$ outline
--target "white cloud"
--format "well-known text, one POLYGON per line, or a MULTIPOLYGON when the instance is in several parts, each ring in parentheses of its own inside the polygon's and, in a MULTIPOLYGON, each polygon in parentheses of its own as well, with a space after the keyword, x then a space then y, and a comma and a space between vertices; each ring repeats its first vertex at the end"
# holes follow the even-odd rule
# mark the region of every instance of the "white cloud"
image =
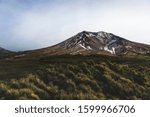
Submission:
MULTIPOLYGON (((139 1, 137 0, 128 0, 126 1, 112 0, 113 2, 102 0, 92 0, 94 1, 86 0, 79 0, 72 2, 73 1, 68 2, 67 0, 63 0, 63 1, 59 0, 55 3, 39 4, 35 5, 27 9, 14 6, 8 6, 9 10, 13 9, 13 16, 15 16, 15 22, 10 21, 7 23, 13 23, 9 29, 10 35, 10 39, 9 40, 11 44, 10 48, 19 49, 21 50, 26 49, 31 49, 49 46, 58 43, 83 30, 95 31, 99 31, 103 30, 104 31, 113 33, 120 36, 124 37, 133 41, 141 42, 150 44, 149 38, 150 30, 150 23, 149 25, 150 17, 150 13, 149 15, 150 10, 149 6, 150 4, 148 0, 139 1)), ((8 16, 4 17, 8 19, 8 16)), ((2 29, 3 27, 6 25, 2 25, 2 29)))

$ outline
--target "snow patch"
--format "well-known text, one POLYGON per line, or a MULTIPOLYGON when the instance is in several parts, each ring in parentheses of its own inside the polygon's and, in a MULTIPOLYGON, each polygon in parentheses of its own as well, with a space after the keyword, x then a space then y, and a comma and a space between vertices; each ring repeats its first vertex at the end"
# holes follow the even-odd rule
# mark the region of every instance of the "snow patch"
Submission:
POLYGON ((110 52, 111 54, 115 54, 115 49, 116 48, 112 47, 112 50, 107 47, 109 46, 105 46, 104 49, 106 51, 110 52))
POLYGON ((90 37, 96 36, 94 34, 90 33, 89 34, 90 37))
POLYGON ((111 40, 109 43, 109 45, 116 42, 116 40, 111 40))
POLYGON ((99 47, 100 50, 104 50, 104 48, 103 47, 99 47))
POLYGON ((127 49, 132 48, 132 46, 125 46, 127 49))
POLYGON ((81 44, 79 44, 79 46, 85 49, 88 49, 86 47, 81 44))
POLYGON ((93 49, 89 46, 85 47, 89 50, 91 50, 93 49))
POLYGON ((80 44, 78 45, 84 49, 88 50, 92 50, 93 49, 89 46, 85 47, 84 45, 80 44))
POLYGON ((115 52, 115 48, 113 46, 112 48, 113 54, 117 54, 115 52))

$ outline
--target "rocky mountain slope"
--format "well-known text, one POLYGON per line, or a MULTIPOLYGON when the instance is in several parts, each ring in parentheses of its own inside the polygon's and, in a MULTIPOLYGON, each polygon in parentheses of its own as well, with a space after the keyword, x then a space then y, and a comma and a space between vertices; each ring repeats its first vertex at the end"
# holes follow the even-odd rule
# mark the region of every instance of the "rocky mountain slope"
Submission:
MULTIPOLYGON (((11 51, 0 47, 0 59, 5 58, 12 56, 15 52, 13 52, 11 51)), ((18 54, 18 53, 17 52, 17 54, 18 54)))
POLYGON ((71 55, 84 54, 82 55, 97 54, 116 55, 137 55, 141 54, 144 55, 149 55, 150 53, 150 45, 143 44, 134 42, 128 40, 110 33, 102 32, 104 31, 98 32, 91 32, 83 31, 72 37, 54 46, 38 50, 38 52, 40 51, 45 54, 56 55, 70 54, 71 55))
POLYGON ((10 53, 11 51, 5 49, 0 47, 0 53, 10 53))

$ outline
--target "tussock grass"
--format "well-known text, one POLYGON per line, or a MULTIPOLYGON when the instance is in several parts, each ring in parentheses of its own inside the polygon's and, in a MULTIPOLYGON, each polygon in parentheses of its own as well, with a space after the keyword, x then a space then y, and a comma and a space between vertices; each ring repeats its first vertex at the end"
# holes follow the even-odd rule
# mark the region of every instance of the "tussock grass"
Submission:
POLYGON ((3 60, 5 59, 0 60, 0 99, 38 99, 36 100, 43 99, 150 99, 150 57, 140 57, 142 56, 136 57, 114 57, 93 55, 89 56, 79 56, 81 55, 73 56, 65 55, 63 56, 53 56, 37 58, 29 58, 9 60, 3 60))

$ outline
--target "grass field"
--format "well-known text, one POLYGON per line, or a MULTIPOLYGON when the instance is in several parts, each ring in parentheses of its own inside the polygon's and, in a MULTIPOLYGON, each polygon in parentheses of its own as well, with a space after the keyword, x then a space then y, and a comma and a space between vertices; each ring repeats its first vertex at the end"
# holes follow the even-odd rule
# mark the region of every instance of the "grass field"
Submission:
POLYGON ((0 62, 0 99, 150 99, 150 57, 143 56, 129 57, 117 57, 98 55, 84 56, 78 55, 74 56, 64 55, 62 56, 55 56, 35 57, 31 57, 9 58, 1 57, 0 62))

